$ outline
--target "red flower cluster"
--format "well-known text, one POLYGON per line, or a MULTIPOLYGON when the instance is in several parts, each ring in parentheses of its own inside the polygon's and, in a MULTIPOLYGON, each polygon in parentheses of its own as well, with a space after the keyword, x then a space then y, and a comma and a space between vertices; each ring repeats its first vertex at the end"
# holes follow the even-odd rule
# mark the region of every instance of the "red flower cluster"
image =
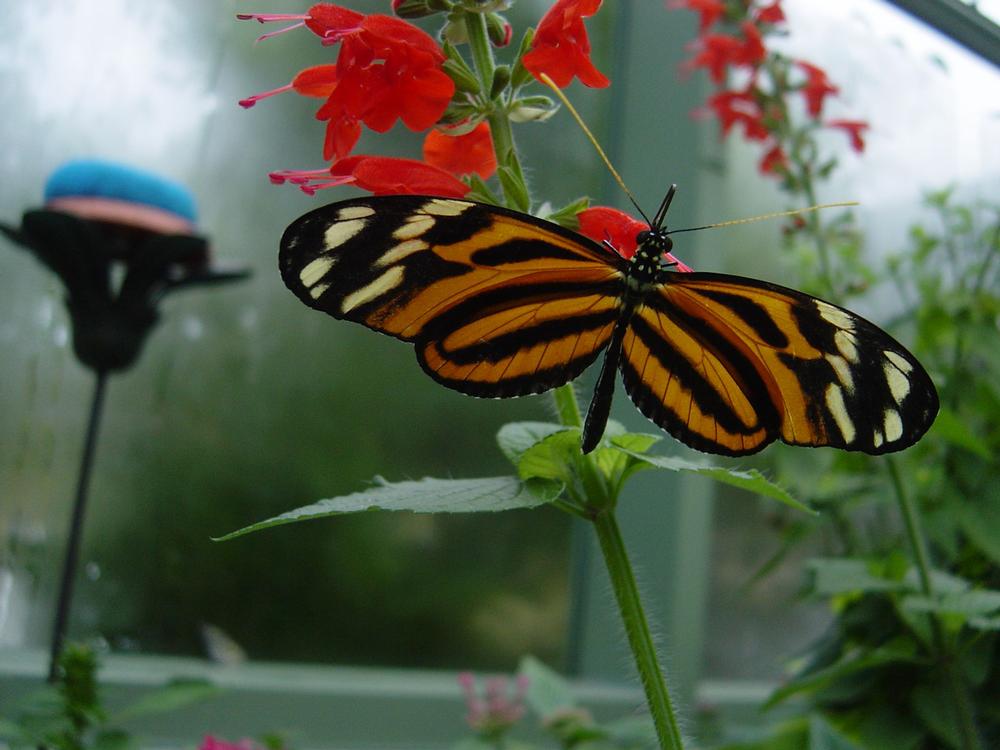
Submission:
POLYGON ((719 120, 724 136, 739 124, 746 139, 763 143, 766 150, 758 166, 764 174, 785 175, 788 159, 783 143, 787 129, 787 94, 797 92, 803 97, 806 111, 815 124, 842 129, 849 134, 854 151, 861 152, 864 148, 863 133, 869 125, 860 121, 833 120, 823 123, 821 117, 826 98, 839 92, 822 69, 804 60, 796 60, 791 67, 785 58, 770 55, 763 41, 764 36, 786 20, 779 0, 767 4, 718 0, 670 0, 670 7, 692 10, 699 14, 699 36, 692 48, 693 56, 683 65, 686 70, 705 68, 718 89, 708 100, 706 109, 719 120), (741 88, 725 88, 727 76, 733 69, 741 71, 745 83, 741 88), (738 33, 728 34, 712 31, 722 20, 738 27, 738 33), (789 84, 794 69, 799 72, 802 82, 789 84))
MULTIPOLYGON (((487 180, 497 169, 491 134, 484 120, 485 112, 476 113, 459 130, 463 135, 429 129, 440 123, 458 88, 445 64, 448 56, 431 36, 400 18, 378 14, 367 15, 336 5, 321 3, 312 6, 306 14, 239 14, 237 18, 265 23, 292 22, 280 30, 262 35, 259 41, 303 26, 320 38, 322 45, 340 45, 336 62, 306 68, 284 86, 240 100, 245 109, 266 98, 288 91, 325 100, 317 112, 317 118, 327 123, 322 156, 334 162, 329 169, 304 171, 284 170, 270 174, 273 183, 291 182, 310 194, 321 188, 350 184, 379 193, 428 193, 446 196, 463 196, 471 189, 458 177, 474 174, 487 180), (400 120, 413 131, 428 131, 424 145, 424 161, 367 155, 350 156, 364 125, 375 132, 385 132, 400 120)), ((545 72, 562 87, 577 77, 588 86, 606 86, 610 82, 590 63, 590 47, 583 19, 596 13, 602 0, 557 0, 543 18, 522 63, 537 77, 545 72)), ((487 19, 493 44, 501 46, 510 41, 511 27, 494 13, 487 19)), ((421 16, 439 12, 424 2, 393 2, 393 8, 403 15, 421 16)))

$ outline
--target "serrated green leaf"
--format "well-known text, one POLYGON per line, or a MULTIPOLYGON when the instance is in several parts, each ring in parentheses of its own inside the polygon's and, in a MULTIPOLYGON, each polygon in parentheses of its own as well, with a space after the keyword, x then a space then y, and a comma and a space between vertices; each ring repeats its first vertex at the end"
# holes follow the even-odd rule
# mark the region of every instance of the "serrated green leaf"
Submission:
POLYGON ((535 507, 555 498, 540 498, 515 477, 494 477, 459 480, 444 480, 431 478, 393 483, 384 483, 367 490, 340 497, 325 499, 256 523, 220 537, 215 541, 224 541, 274 526, 332 516, 371 510, 404 511, 423 513, 439 513, 492 512, 535 507))
POLYGON ((526 703, 540 718, 544 719, 559 711, 576 708, 577 703, 568 683, 562 676, 534 657, 526 656, 520 662, 518 673, 527 678, 526 703))
POLYGON ((148 694, 117 712, 112 719, 112 723, 119 723, 136 717, 171 711, 208 698, 220 692, 219 688, 207 680, 201 679, 180 679, 172 682, 148 694))
POLYGON ((945 406, 941 406, 930 432, 933 436, 952 444, 970 451, 986 460, 992 460, 992 453, 988 445, 978 436, 969 429, 967 422, 959 418, 952 410, 945 406))
POLYGON ((504 424, 497 433, 496 440, 501 451, 516 467, 524 452, 540 441, 552 434, 569 429, 563 425, 555 423, 527 421, 504 424))
POLYGON ((722 483, 737 487, 759 495, 773 499, 801 511, 813 514, 817 513, 807 505, 796 499, 784 489, 770 481, 755 469, 741 470, 713 466, 676 457, 652 456, 630 451, 625 451, 630 455, 657 468, 698 474, 722 483))

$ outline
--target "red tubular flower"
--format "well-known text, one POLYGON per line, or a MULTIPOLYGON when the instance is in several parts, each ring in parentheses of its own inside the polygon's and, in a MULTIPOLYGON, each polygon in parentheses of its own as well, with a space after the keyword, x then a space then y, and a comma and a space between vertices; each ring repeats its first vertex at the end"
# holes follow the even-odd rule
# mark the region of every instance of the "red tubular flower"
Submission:
POLYGON ((522 59, 524 65, 537 79, 544 72, 561 88, 566 87, 576 76, 585 85, 591 87, 606 87, 611 83, 590 61, 590 45, 583 18, 595 15, 601 4, 601 0, 557 0, 540 22, 533 40, 531 49, 522 59))
POLYGON ((750 91, 738 91, 722 90, 711 96, 707 101, 707 105, 714 113, 720 122, 723 136, 727 135, 736 122, 742 124, 746 138, 750 140, 765 140, 771 135, 764 123, 763 114, 756 99, 750 91))
POLYGON ((770 5, 757 9, 755 13, 755 20, 759 23, 775 24, 784 22, 786 19, 780 4, 780 0, 775 0, 770 5))
POLYGON ((415 160, 392 157, 359 155, 354 155, 338 161, 330 167, 330 173, 343 184, 353 184, 376 195, 406 194, 429 195, 448 197, 463 197, 469 192, 470 188, 443 169, 415 160))
POLYGON ((849 136, 851 145, 854 151, 861 154, 865 148, 864 132, 870 127, 868 123, 864 121, 842 120, 831 120, 825 123, 827 126, 844 130, 849 136))
POLYGON ((787 157, 781 146, 776 144, 764 154, 759 164, 759 169, 764 175, 781 174, 787 167, 787 157))
POLYGON ((830 82, 825 72, 820 68, 808 62, 799 60, 795 64, 806 74, 807 79, 801 90, 806 100, 808 111, 812 117, 819 118, 825 97, 832 94, 837 94, 839 89, 830 82))
POLYGON ((303 71, 291 85, 242 100, 242 106, 250 106, 266 96, 292 89, 309 96, 324 96, 327 100, 317 113, 317 118, 328 122, 324 148, 324 159, 342 158, 350 152, 360 135, 361 122, 377 132, 386 132, 400 118, 412 131, 426 130, 439 120, 454 94, 454 82, 440 67, 446 58, 443 51, 429 35, 401 19, 379 14, 365 15, 336 5, 316 4, 303 16, 246 15, 241 17, 262 21, 301 19, 299 23, 284 30, 304 25, 323 40, 324 45, 341 44, 336 66, 320 66, 303 71))
POLYGON ((699 38, 694 46, 696 53, 694 57, 683 64, 683 69, 689 69, 702 67, 707 69, 712 80, 716 85, 724 82, 727 67, 731 65, 753 67, 757 66, 766 58, 766 49, 763 44, 761 36, 755 25, 749 22, 742 23, 743 37, 721 34, 707 34, 699 38))
POLYGON ((489 125, 485 121, 480 123, 471 131, 462 135, 453 136, 438 130, 429 131, 423 143, 423 155, 426 163, 444 170, 458 176, 475 173, 485 180, 492 176, 497 167, 489 125))
POLYGON ((703 34, 706 30, 717 22, 725 14, 726 8, 725 3, 720 0, 670 0, 666 6, 672 9, 686 9, 699 13, 699 35, 703 34))
MULTIPOLYGON (((577 213, 580 233, 595 241, 610 247, 625 259, 629 259, 633 257, 637 248, 637 236, 650 228, 646 223, 635 219, 626 213, 614 208, 602 206, 595 206, 577 213)), ((681 272, 693 272, 692 268, 680 261, 672 253, 666 253, 664 257, 681 272)))

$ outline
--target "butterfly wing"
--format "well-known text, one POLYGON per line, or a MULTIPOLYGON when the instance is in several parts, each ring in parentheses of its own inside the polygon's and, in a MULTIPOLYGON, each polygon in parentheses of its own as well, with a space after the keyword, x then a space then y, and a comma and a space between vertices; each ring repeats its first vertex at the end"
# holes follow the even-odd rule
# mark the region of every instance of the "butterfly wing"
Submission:
POLYGON ((502 397, 542 392, 579 376, 607 344, 619 311, 626 262, 584 237, 534 217, 469 201, 419 196, 363 197, 318 208, 293 222, 282 237, 279 263, 283 281, 306 305, 414 344, 421 366, 435 381, 473 396, 502 397))
POLYGON ((624 339, 621 366, 626 390, 643 414, 683 442, 699 450, 727 455, 754 454, 776 438, 793 445, 828 446, 877 454, 900 450, 916 442, 932 424, 938 408, 938 397, 929 376, 916 359, 888 334, 855 314, 805 294, 759 280, 709 273, 674 274, 636 310, 624 339))

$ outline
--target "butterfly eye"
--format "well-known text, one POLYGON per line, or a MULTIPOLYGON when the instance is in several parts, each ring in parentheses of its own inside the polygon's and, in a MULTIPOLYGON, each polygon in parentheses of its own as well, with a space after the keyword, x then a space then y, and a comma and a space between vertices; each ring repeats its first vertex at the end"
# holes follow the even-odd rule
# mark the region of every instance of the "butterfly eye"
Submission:
POLYGON ((662 239, 662 248, 664 252, 668 252, 672 251, 673 247, 673 242, 671 238, 664 236, 662 239))
POLYGON ((637 245, 642 245, 649 241, 651 234, 649 230, 643 230, 638 233, 636 237, 636 241, 637 245))

